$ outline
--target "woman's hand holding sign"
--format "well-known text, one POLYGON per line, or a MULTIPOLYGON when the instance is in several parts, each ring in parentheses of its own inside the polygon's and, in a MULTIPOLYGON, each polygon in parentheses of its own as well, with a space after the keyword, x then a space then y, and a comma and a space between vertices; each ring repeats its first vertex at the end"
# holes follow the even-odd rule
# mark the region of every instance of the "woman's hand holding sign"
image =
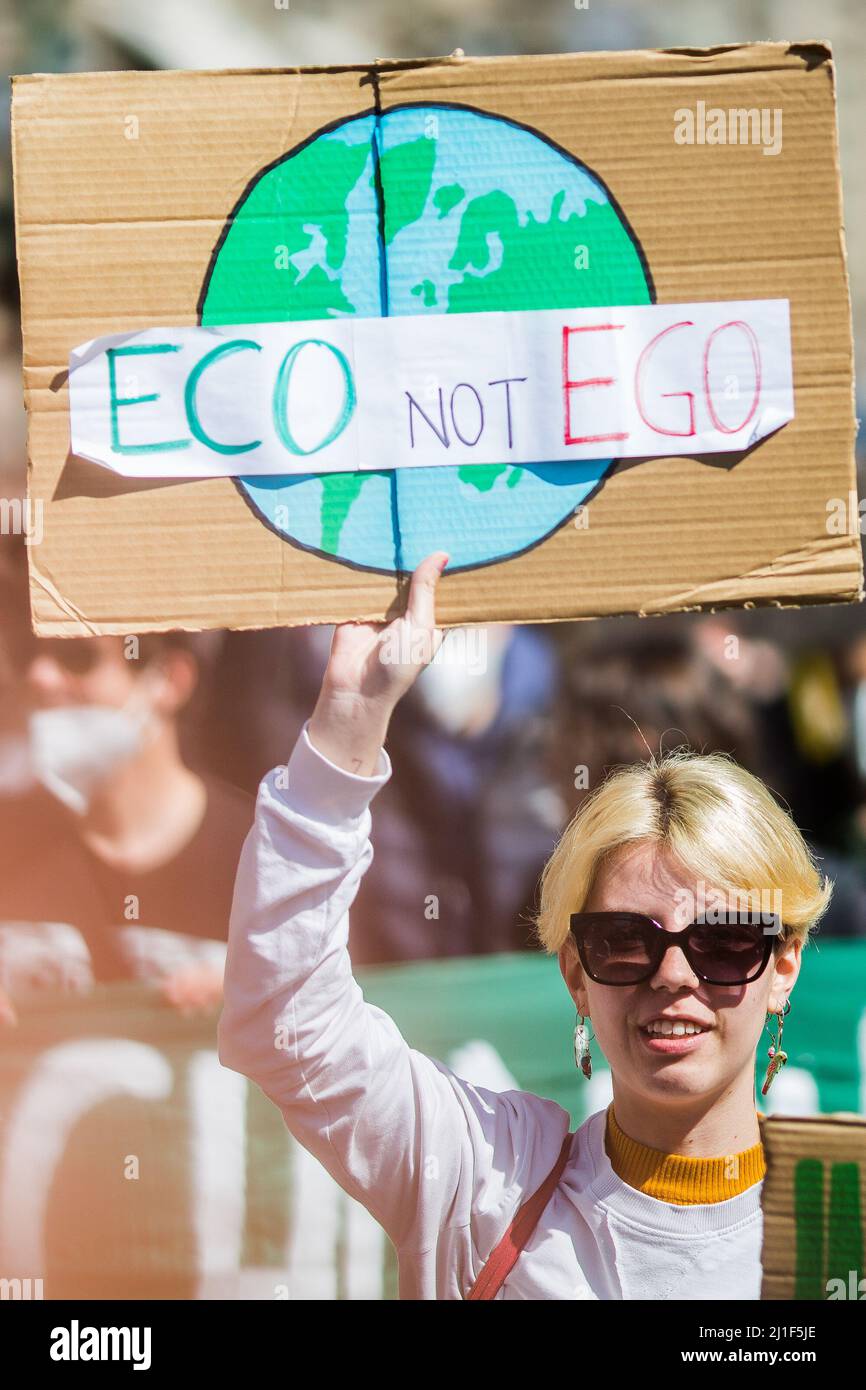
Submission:
POLYGON ((349 622, 335 627, 329 660, 318 699, 308 727, 309 737, 318 750, 338 766, 359 776, 373 776, 377 767, 379 751, 384 742, 392 711, 423 669, 435 655, 445 636, 435 625, 435 596, 437 582, 450 556, 438 550, 425 558, 413 572, 405 614, 388 624, 349 622))

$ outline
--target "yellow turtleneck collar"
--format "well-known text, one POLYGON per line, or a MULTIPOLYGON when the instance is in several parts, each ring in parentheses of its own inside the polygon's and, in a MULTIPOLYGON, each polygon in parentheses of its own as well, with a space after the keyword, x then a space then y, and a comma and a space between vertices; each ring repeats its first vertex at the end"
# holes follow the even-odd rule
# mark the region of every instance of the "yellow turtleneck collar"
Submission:
POLYGON ((657 1199, 679 1205, 704 1204, 722 1201, 742 1193, 764 1177, 766 1168, 762 1142, 735 1155, 716 1157, 690 1157, 667 1153, 646 1146, 628 1137, 618 1126, 611 1102, 607 1111, 605 1147, 613 1169, 623 1182, 657 1199))

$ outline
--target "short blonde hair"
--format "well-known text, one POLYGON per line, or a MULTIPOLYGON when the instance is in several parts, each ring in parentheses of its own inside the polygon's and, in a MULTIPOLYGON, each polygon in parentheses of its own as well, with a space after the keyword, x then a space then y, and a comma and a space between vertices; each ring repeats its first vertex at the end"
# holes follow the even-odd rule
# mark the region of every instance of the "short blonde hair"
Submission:
POLYGON ((724 753, 702 754, 680 750, 616 769, 586 799, 565 830, 542 874, 540 906, 533 925, 540 945, 550 954, 557 952, 569 937, 569 914, 583 910, 601 866, 617 849, 646 840, 669 848, 684 867, 707 885, 706 891, 739 894, 770 891, 780 903, 785 931, 779 942, 799 939, 803 945, 828 906, 833 884, 819 873, 813 856, 791 816, 776 801, 766 786, 724 753))

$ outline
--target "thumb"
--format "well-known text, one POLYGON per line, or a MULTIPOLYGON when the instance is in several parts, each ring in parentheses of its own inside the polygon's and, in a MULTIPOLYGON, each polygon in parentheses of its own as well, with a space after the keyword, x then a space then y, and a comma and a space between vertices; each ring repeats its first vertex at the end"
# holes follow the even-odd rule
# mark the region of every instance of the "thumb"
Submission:
POLYGON ((441 574, 450 557, 447 552, 437 551, 426 557, 416 568, 412 576, 407 604, 406 615, 412 626, 432 630, 435 626, 435 601, 436 587, 441 574))

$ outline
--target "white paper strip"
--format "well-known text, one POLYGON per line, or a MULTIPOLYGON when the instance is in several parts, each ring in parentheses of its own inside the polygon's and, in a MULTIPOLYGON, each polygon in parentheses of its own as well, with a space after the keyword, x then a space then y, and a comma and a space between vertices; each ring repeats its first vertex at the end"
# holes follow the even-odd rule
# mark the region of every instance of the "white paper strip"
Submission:
POLYGON ((93 340, 72 351, 70 361, 72 452, 130 477, 178 477, 271 475, 427 466, 513 463, 741 451, 794 418, 788 300, 769 300, 292 322, 238 326, 163 328, 93 340))

